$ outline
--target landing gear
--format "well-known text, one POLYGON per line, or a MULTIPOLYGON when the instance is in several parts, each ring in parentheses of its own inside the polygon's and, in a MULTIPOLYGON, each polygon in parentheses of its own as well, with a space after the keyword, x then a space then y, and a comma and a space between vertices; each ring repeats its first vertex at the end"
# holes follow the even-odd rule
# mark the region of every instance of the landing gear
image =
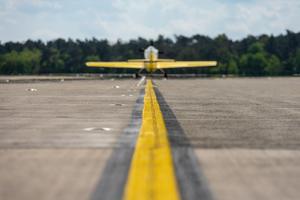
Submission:
POLYGON ((140 77, 139 73, 135 73, 134 78, 136 79, 140 78, 140 77))
POLYGON ((164 73, 164 78, 167 79, 168 77, 167 73, 164 73))
POLYGON ((145 69, 141 69, 136 73, 135 74, 134 78, 137 79, 141 77, 140 73, 141 75, 141 72, 145 69))
POLYGON ((164 78, 167 79, 168 77, 167 73, 163 70, 161 68, 160 71, 164 74, 164 78))

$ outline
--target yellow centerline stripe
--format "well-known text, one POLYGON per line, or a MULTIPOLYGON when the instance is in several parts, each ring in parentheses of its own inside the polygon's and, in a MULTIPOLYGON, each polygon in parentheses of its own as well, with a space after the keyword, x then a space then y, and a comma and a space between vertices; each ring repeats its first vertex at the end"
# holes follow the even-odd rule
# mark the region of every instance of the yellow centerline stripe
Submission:
POLYGON ((147 80, 146 91, 144 99, 143 118, 142 124, 132 160, 126 185, 123 199, 126 200, 178 200, 180 199, 173 164, 165 123, 155 94, 151 80, 147 80))

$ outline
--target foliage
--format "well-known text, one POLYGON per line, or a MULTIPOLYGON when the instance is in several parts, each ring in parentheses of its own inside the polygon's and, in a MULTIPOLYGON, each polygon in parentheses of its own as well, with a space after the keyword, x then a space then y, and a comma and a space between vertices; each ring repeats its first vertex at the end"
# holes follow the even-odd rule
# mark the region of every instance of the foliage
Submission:
POLYGON ((300 74, 300 48, 298 48, 296 52, 293 54, 291 54, 291 55, 288 62, 290 66, 294 66, 293 67, 291 70, 298 74, 300 74))
MULTIPOLYGON (((224 34, 212 38, 198 34, 190 37, 177 35, 172 39, 159 35, 157 39, 153 41, 154 45, 164 53, 160 55, 163 58, 171 58, 179 60, 217 60, 219 64, 218 67, 206 69, 201 68, 191 69, 171 69, 166 72, 171 73, 194 73, 217 74, 227 74, 253 76, 257 76, 290 75, 300 73, 300 33, 295 33, 288 30, 285 35, 273 36, 264 35, 258 36, 249 36, 241 40, 234 41, 230 39, 224 34)), ((87 68, 84 64, 87 61, 100 60, 104 61, 115 60, 125 60, 135 58, 143 58, 141 50, 150 44, 149 40, 142 38, 133 39, 126 42, 120 40, 113 44, 106 40, 100 40, 93 38, 88 40, 58 39, 46 42, 28 40, 22 43, 18 42, 12 42, 0 43, 0 74, 34 74, 57 73, 134 73, 136 70, 122 69, 87 68)))
POLYGON ((32 50, 25 48, 25 49, 19 52, 18 52, 14 50, 8 53, 3 54, 0 58, 0 67, 1 73, 6 74, 28 74, 35 73, 39 72, 40 68, 40 65, 41 55, 40 51, 36 49, 32 50))
POLYGON ((260 42, 256 42, 251 45, 248 50, 246 54, 242 55, 240 62, 240 69, 242 74, 245 75, 254 75, 258 76, 265 75, 279 75, 281 71, 281 65, 279 60, 276 56, 266 52, 264 49, 264 45, 260 42))

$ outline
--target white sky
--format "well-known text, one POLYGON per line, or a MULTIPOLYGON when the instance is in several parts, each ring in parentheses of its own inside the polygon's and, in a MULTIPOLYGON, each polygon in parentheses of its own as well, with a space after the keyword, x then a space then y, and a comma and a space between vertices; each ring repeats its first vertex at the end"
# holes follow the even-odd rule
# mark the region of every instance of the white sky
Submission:
POLYGON ((119 39, 126 40, 138 37, 155 38, 160 34, 170 37, 181 34, 188 36, 196 34, 202 34, 214 37, 225 32, 231 39, 240 39, 250 34, 257 35, 265 33, 277 35, 284 32, 288 29, 296 32, 300 32, 300 0, 0 0, 0 41, 4 42, 9 41, 23 41, 27 39, 34 39, 51 40, 59 37, 64 38, 82 39, 95 37, 100 39, 106 38, 113 42, 119 39))

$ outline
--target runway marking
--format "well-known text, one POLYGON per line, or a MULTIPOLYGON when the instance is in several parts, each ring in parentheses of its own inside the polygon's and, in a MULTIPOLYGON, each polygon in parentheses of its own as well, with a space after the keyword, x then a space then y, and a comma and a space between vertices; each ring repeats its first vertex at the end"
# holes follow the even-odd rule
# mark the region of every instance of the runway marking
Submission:
POLYGON ((145 75, 144 77, 143 75, 142 77, 138 83, 137 83, 136 87, 140 87, 143 83, 144 85, 144 83, 146 79, 145 75))
POLYGON ((131 164, 123 198, 125 200, 145 200, 149 199, 154 200, 161 200, 170 199, 175 200, 180 199, 178 187, 176 180, 171 151, 168 139, 166 126, 154 91, 152 81, 147 79, 147 84, 145 90, 142 124, 137 141, 131 164))
POLYGON ((87 131, 92 131, 96 129, 95 127, 88 127, 90 128, 85 128, 82 130, 87 131))

